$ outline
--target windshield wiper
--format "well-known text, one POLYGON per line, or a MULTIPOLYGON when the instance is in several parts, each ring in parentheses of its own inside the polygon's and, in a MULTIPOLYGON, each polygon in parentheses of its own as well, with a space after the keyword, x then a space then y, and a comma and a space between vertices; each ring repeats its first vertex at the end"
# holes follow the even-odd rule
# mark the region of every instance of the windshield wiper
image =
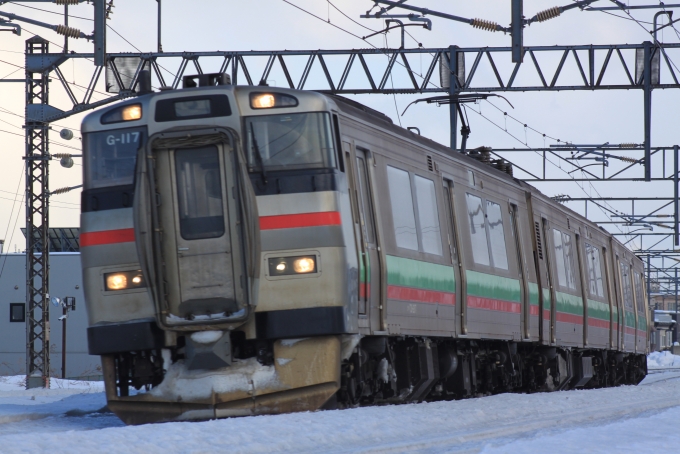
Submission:
POLYGON ((256 155, 256 159, 258 164, 260 168, 261 177, 264 184, 267 184, 266 172, 262 157, 256 138, 252 121, 250 124, 254 150, 256 155))

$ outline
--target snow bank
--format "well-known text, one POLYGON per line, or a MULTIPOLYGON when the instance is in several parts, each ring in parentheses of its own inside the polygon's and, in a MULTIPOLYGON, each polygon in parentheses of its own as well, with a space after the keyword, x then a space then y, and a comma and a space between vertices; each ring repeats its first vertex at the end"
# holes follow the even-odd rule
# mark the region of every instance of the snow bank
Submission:
POLYGON ((680 356, 674 355, 667 351, 662 352, 654 352, 647 356, 647 365, 648 369, 655 369, 675 367, 680 368, 680 356))

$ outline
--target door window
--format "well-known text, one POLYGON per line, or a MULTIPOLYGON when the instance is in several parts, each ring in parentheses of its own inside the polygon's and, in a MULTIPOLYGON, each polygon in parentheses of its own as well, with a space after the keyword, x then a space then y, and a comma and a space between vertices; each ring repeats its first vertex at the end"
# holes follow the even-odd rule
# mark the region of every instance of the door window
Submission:
POLYGON ((366 238, 367 242, 373 244, 375 241, 375 236, 373 214, 372 206, 370 202, 370 197, 368 193, 368 179, 365 159, 361 157, 357 157, 357 162, 359 177, 359 190, 363 214, 364 216, 366 238))
POLYGON ((597 297, 604 298, 604 290, 602 274, 602 269, 600 255, 600 251, 594 246, 585 242, 588 279, 588 286, 589 292, 592 297, 597 297))
POLYGON ((486 220, 482 205, 482 199, 466 192, 467 211, 471 238, 471 243, 474 262, 481 265, 490 266, 490 260, 486 234, 486 220))
POLYGON ((441 255, 442 251, 441 235, 436 200, 434 181, 416 175, 414 178, 418 208, 418 216, 420 225, 422 246, 424 252, 432 254, 441 255))
POLYGON ((175 154, 175 159, 180 231, 182 237, 186 240, 191 240, 221 237, 225 232, 221 178, 218 151, 216 145, 197 148, 177 150, 175 154))
POLYGON ((418 241, 409 173, 404 171, 387 165, 388 180, 392 211, 396 242, 398 247, 414 250, 418 251, 418 241))
POLYGON ((486 204, 487 212, 487 223, 489 234, 489 240, 492 258, 494 267, 507 270, 508 268, 507 253, 503 225, 501 209, 500 205, 496 203, 487 200, 486 204))

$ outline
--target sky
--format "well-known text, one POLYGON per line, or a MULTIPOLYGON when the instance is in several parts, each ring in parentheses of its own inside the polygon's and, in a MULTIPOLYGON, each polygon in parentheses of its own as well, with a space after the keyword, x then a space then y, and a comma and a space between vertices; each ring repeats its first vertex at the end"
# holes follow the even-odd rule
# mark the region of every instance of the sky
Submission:
MULTIPOLYGON (((362 40, 370 31, 385 28, 382 20, 359 18, 374 6, 370 0, 316 0, 196 1, 162 0, 162 42, 164 51, 341 49, 400 46, 398 31, 362 40)), ((514 108, 497 99, 467 106, 472 133, 467 147, 490 146, 495 148, 542 147, 556 143, 552 138, 575 143, 643 143, 643 116, 642 91, 620 91, 511 93, 503 94, 514 108), (504 110, 518 121, 505 118, 504 110)), ((24 249, 24 238, 18 229, 24 225, 23 192, 23 140, 24 83, 0 83, 0 151, 4 159, 0 171, 0 238, 6 239, 6 250, 24 249)), ((524 45, 572 45, 640 43, 648 39, 654 10, 632 10, 634 21, 621 12, 611 14, 573 9, 555 19, 525 28, 524 45)), ((108 24, 107 52, 149 52, 157 50, 156 0, 117 1, 108 24)), ((448 108, 421 103, 410 107, 404 116, 399 116, 406 106, 423 95, 358 95, 353 98, 390 116, 396 124, 419 127, 423 135, 448 145, 449 138, 448 108)), ((409 26, 406 47, 444 48, 454 44, 461 47, 510 46, 510 36, 476 29, 467 24, 432 17, 432 30, 409 26)), ((573 197, 596 196, 672 196, 672 185, 665 183, 567 183, 535 183, 547 195, 567 194, 573 197)), ((23 78, 24 42, 36 33, 52 42, 50 51, 59 52, 65 40, 54 31, 23 23, 21 37, 9 32, 0 33, 0 78, 23 78)), ((409 0, 410 4, 464 17, 486 19, 507 26, 510 22, 510 2, 506 0, 457 1, 409 0)), ((680 143, 675 121, 680 91, 656 90, 652 100, 652 146, 666 146, 680 143)), ((50 152, 80 152, 80 114, 53 123, 50 138, 50 152), (61 140, 57 134, 62 128, 72 128, 76 137, 70 141, 61 140)), ((79 190, 51 197, 51 227, 79 226, 79 190)), ((0 5, 0 10, 53 24, 63 23, 63 8, 50 3, 16 3, 0 5)), ((90 61, 72 59, 60 66, 77 97, 81 96, 95 68, 90 61)), ((82 183, 80 159, 75 157, 76 165, 70 169, 61 168, 55 160, 51 166, 50 182, 51 190, 82 183)), ((92 5, 84 4, 71 7, 69 25, 92 33, 92 5)), ((58 81, 53 77, 49 103, 65 111, 72 107, 58 81)), ((553 6, 570 4, 569 0, 555 2, 524 0, 525 17, 553 6)), ((541 161, 535 152, 510 157, 527 169, 540 170, 541 161)), ((69 40, 69 51, 92 52, 92 44, 84 40, 69 40)), ((660 42, 679 43, 679 34, 669 27, 659 33, 660 42)), ((551 175, 569 179, 567 164, 546 165, 551 175)), ((506 80, 512 66, 509 56, 495 59, 506 80)), ((308 88, 324 88, 318 69, 309 76, 308 88)), ((594 220, 606 220, 605 212, 590 207, 588 216, 594 220)), ((101 77, 93 101, 108 97, 101 77)), ((551 75, 557 63, 548 57, 540 62, 551 75)), ((531 71, 520 71, 518 82, 532 83, 531 71)), ((416 57, 410 64, 418 71, 430 62, 416 57)), ((577 77, 575 65, 566 64, 565 78, 577 77)), ((282 86, 282 76, 273 71, 269 84, 282 86)), ((479 72, 480 82, 492 75, 482 62, 479 72)), ((634 209, 639 213, 658 207, 639 202, 634 209)), ((680 51, 669 51, 670 59, 680 67, 680 51)), ((630 213, 630 205, 610 204, 610 208, 630 213)), ((163 65, 172 73, 180 61, 164 61, 163 65)), ((661 160, 654 162, 655 176, 663 172, 661 160)), ((393 83, 398 84, 406 74, 395 72, 393 83)), ((301 72, 305 61, 298 61, 293 73, 301 72)), ((571 203, 569 207, 583 213, 583 205, 571 203)), ((616 68, 609 83, 619 83, 614 74, 624 74, 616 68)), ((335 68, 345 63, 339 59, 328 64, 335 68)), ((635 5, 657 3, 637 0, 628 3, 635 5)), ((593 6, 609 6, 613 3, 601 0, 593 6)), ((671 160, 666 160, 666 173, 673 169, 671 160)), ((662 71, 662 82, 669 82, 670 76, 662 71)), ((614 231, 626 231, 626 227, 609 227, 614 231)), ((205 63, 204 71, 214 70, 211 64, 205 63)), ((612 160, 611 169, 620 164, 612 160)), ((654 231, 668 232, 658 226, 654 231)), ((668 22, 663 16, 659 24, 668 22)))

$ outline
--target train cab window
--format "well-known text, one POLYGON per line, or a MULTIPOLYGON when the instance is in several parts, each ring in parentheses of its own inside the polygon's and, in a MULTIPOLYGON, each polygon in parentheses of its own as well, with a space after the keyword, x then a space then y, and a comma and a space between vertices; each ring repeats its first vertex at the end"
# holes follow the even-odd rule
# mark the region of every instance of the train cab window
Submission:
POLYGON ((471 244, 474 262, 481 265, 490 266, 490 262, 489 251, 486 234, 486 221, 485 214, 483 210, 482 199, 476 196, 466 193, 466 198, 471 239, 471 244))
POLYGON ((633 299, 631 282, 630 273, 630 267, 626 264, 620 261, 621 284, 625 309, 629 311, 634 311, 633 303, 633 299))
POLYGON ((599 249, 586 242, 585 244, 588 279, 588 288, 590 296, 604 298, 604 288, 602 274, 602 267, 599 249))
POLYGON ((191 240, 221 237, 225 231, 222 190, 218 152, 215 146, 176 150, 175 159, 180 230, 182 238, 191 240))
POLYGON ((553 244, 555 252, 555 260, 557 271, 559 285, 566 288, 572 289, 576 289, 575 276, 575 268, 574 251, 571 234, 562 232, 557 229, 553 229, 553 244))
POLYGON ((442 255, 442 245, 434 182, 429 179, 415 175, 414 178, 416 197, 418 208, 418 215, 423 251, 431 254, 442 255))
POLYGON ((499 204, 487 200, 486 205, 487 225, 488 229, 491 254, 494 267, 507 270, 508 268, 507 254, 505 238, 503 227, 501 208, 499 204))
POLYGON ((84 167, 85 169, 84 188, 89 189, 133 184, 137 152, 144 142, 146 132, 145 128, 130 128, 85 134, 84 141, 85 156, 87 160, 84 167))
POLYGON ((409 173, 391 166, 387 166, 388 182, 390 196, 396 243, 398 247, 414 250, 418 251, 418 242, 410 178, 409 173))
POLYGON ((329 114, 320 112, 306 113, 254 116, 245 119, 246 143, 248 166, 250 172, 289 170, 308 168, 336 168, 335 157, 335 150, 329 114))

